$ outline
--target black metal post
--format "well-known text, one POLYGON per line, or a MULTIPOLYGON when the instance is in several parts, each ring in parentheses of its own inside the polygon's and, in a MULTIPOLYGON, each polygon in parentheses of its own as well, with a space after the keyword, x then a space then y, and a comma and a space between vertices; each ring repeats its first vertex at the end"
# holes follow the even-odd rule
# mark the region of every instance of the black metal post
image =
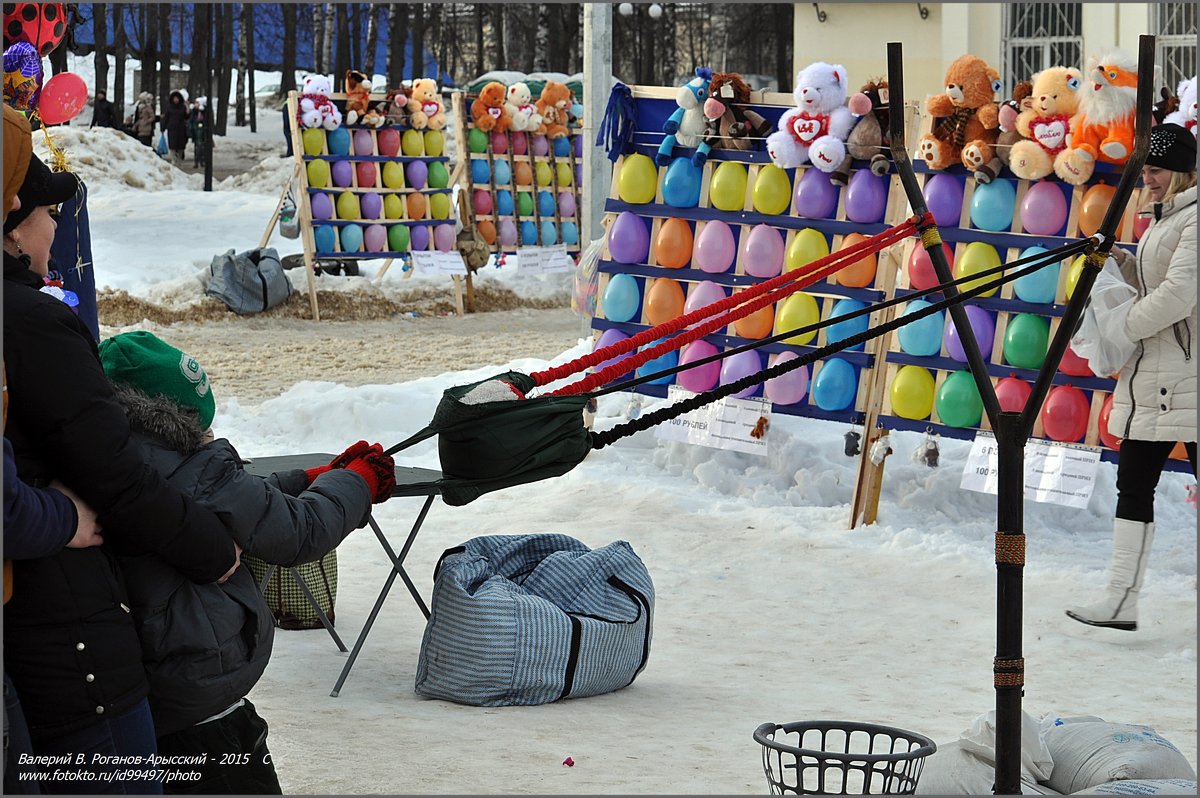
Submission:
POLYGON ((211 192, 213 188, 213 121, 216 105, 213 95, 213 67, 216 63, 215 42, 214 26, 210 24, 205 34, 205 45, 208 56, 208 68, 205 74, 207 103, 203 110, 205 163, 204 168, 204 191, 211 192))

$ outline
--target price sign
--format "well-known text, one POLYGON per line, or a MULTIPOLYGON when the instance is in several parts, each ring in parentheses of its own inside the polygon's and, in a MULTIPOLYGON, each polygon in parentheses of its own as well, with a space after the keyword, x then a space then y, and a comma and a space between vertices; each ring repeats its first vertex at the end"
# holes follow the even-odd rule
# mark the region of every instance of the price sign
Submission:
POLYGON ((448 252, 436 251, 413 251, 412 256, 415 270, 433 274, 457 274, 462 275, 467 274, 467 269, 461 254, 457 251, 448 252))
MULTIPOLYGON (((1087 507, 1094 485, 1100 454, 1098 450, 1080 446, 1044 440, 1029 440, 1025 448, 1024 469, 1024 494, 1027 499, 1083 509, 1087 507)), ((981 430, 976 436, 964 470, 960 485, 962 489, 997 494, 997 475, 998 451, 994 434, 981 430)))
POLYGON ((573 271, 576 265, 574 259, 567 252, 565 245, 543 247, 522 247, 517 250, 517 272, 523 274, 543 274, 569 272, 573 271))
MULTIPOLYGON (((763 456, 767 455, 766 436, 759 432, 757 438, 754 433, 769 426, 771 403, 763 398, 741 399, 727 397, 659 425, 655 426, 655 438, 671 440, 763 456)), ((668 399, 674 403, 696 395, 673 384, 668 390, 668 399)))

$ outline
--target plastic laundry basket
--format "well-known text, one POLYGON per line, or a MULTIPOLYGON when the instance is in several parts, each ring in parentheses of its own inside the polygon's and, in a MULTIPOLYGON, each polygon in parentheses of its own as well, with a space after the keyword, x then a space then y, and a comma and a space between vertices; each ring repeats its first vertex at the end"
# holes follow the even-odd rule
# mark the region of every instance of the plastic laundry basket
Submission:
POLYGON ((914 794, 923 767, 924 758, 936 751, 935 743, 923 735, 883 725, 842 721, 804 721, 787 724, 764 724, 756 729, 753 738, 763 746, 763 766, 771 794, 914 794))

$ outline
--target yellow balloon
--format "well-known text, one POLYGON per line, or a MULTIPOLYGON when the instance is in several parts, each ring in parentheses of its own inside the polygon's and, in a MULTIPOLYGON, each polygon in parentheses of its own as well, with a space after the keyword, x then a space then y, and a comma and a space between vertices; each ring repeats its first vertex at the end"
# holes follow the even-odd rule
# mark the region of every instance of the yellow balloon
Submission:
POLYGON ((408 129, 402 134, 401 145, 401 150, 404 156, 417 157, 424 155, 424 141, 421 132, 413 129, 408 129))
POLYGON ((385 219, 402 219, 404 216, 404 204, 399 194, 387 194, 384 198, 383 204, 385 219))
POLYGON ((908 419, 917 420, 929 417, 933 408, 935 388, 935 380, 929 370, 919 366, 907 365, 899 369, 891 384, 890 393, 893 414, 908 419))
POLYGON ((442 131, 428 130, 424 134, 424 155, 432 157, 442 156, 444 149, 444 137, 442 131))
MULTIPOLYGON (((781 333, 815 324, 820 321, 820 313, 817 301, 813 296, 803 292, 798 292, 784 299, 775 316, 775 334, 781 333)), ((817 331, 813 330, 784 339, 782 343, 794 345, 806 345, 816 337, 817 331)))
POLYGON ((404 172, 401 162, 384 162, 382 172, 382 180, 385 187, 393 189, 399 189, 404 187, 404 172))
POLYGON ((645 204, 654 201, 657 188, 657 170, 652 160, 644 154, 636 153, 624 158, 617 176, 618 197, 623 201, 632 204, 645 204))
POLYGON ((709 186, 709 201, 712 206, 725 211, 739 211, 744 209, 747 184, 747 173, 745 167, 739 162, 726 161, 719 164, 714 171, 709 186))
POLYGON ((774 164, 768 164, 760 169, 758 173, 752 189, 752 199, 755 210, 764 214, 776 215, 784 212, 788 209, 791 198, 791 186, 785 171, 774 164))
POLYGON ((309 162, 306 167, 308 182, 310 186, 318 188, 330 187, 330 171, 329 162, 322 160, 315 160, 309 162))
POLYGON ((535 179, 538 186, 549 186, 553 178, 553 173, 548 163, 542 162, 538 162, 535 168, 535 179))
POLYGON ((337 198, 336 204, 337 218, 345 220, 358 219, 362 218, 358 196, 351 191, 343 191, 337 198))
POLYGON ((310 156, 315 156, 321 154, 325 144, 325 131, 321 128, 309 128, 304 130, 301 134, 304 154, 310 156))
POLYGON ((1067 273, 1065 280, 1065 292, 1067 299, 1071 298, 1080 277, 1085 263, 1085 256, 1079 255, 1072 263, 1067 273))
POLYGON ((571 167, 569 163, 559 162, 556 166, 555 173, 556 181, 558 186, 563 187, 571 186, 573 182, 573 176, 571 167))
POLYGON ((830 251, 829 245, 823 234, 812 228, 806 228, 797 232, 786 252, 784 271, 789 271, 803 267, 812 262, 829 255, 830 251))
POLYGON ((432 218, 440 220, 448 219, 450 215, 450 200, 448 194, 440 193, 431 195, 429 202, 432 218))
MULTIPOLYGON (((960 278, 991 269, 1001 265, 1000 257, 995 247, 984 242, 971 242, 966 246, 961 255, 956 258, 955 265, 955 278, 960 278)), ((969 280, 959 286, 961 293, 997 279, 1002 272, 974 280, 969 280)), ((997 288, 992 288, 979 296, 988 297, 996 294, 997 288)))

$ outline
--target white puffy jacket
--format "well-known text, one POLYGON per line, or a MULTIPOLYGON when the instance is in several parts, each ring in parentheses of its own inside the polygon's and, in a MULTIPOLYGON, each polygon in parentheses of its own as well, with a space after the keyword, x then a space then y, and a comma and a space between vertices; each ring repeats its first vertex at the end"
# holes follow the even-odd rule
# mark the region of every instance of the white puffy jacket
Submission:
POLYGON ((1197 385, 1197 303, 1196 294, 1197 223, 1196 188, 1192 187, 1154 208, 1156 216, 1140 239, 1135 262, 1127 258, 1122 271, 1138 291, 1138 297, 1127 317, 1126 332, 1139 345, 1120 373, 1108 428, 1119 438, 1152 441, 1196 441, 1197 385))

